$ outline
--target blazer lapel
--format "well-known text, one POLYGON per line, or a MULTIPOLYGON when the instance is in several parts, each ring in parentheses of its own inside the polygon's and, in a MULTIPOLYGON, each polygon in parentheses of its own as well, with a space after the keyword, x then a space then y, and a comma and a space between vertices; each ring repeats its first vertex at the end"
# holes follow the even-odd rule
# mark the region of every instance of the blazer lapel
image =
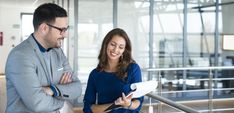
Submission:
POLYGON ((29 41, 32 46, 34 50, 34 51, 39 59, 40 62, 44 71, 47 76, 48 80, 47 78, 49 84, 50 82, 51 84, 51 79, 50 81, 51 77, 51 73, 48 73, 51 71, 47 70, 51 68, 47 66, 45 61, 42 55, 40 50, 39 49, 38 45, 37 44, 33 38, 32 35, 29 37, 29 41))
POLYGON ((54 60, 56 59, 52 58, 53 57, 55 53, 54 52, 56 51, 52 50, 49 50, 51 51, 50 55, 51 53, 50 58, 51 70, 51 74, 53 76, 51 76, 53 80, 55 76, 55 72, 58 71, 56 69, 56 65, 54 60))

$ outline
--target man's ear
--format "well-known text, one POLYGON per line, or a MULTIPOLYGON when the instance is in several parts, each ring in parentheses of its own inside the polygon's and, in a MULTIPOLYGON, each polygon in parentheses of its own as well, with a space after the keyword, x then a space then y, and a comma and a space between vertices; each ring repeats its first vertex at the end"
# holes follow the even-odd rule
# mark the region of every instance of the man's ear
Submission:
POLYGON ((42 23, 41 25, 40 23, 39 30, 43 35, 47 34, 47 33, 49 29, 48 25, 47 25, 44 23, 42 23))

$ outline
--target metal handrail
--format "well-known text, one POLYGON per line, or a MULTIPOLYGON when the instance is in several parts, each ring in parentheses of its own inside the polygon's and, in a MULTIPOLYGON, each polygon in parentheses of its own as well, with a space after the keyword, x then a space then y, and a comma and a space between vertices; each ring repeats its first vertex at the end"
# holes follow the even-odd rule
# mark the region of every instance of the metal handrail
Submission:
POLYGON ((200 112, 199 112, 191 108, 181 104, 177 103, 174 102, 168 99, 161 96, 155 95, 148 93, 150 94, 146 94, 146 96, 147 96, 160 101, 174 107, 188 113, 202 113, 200 112))
POLYGON ((170 71, 177 70, 207 70, 222 69, 226 70, 230 69, 234 69, 234 66, 215 66, 211 67, 188 67, 174 68, 144 68, 141 70, 146 71, 169 71, 172 70, 170 71))
MULTIPOLYGON (((218 78, 214 77, 213 79, 213 75, 212 70, 225 70, 234 69, 234 66, 216 66, 212 67, 189 67, 171 68, 143 68, 142 71, 152 72, 153 71, 157 71, 159 72, 158 74, 160 75, 160 71, 175 71, 180 70, 184 71, 189 70, 209 70, 208 76, 209 74, 207 81, 208 79, 208 84, 209 88, 205 90, 208 91, 209 97, 208 101, 209 103, 209 109, 206 111, 209 111, 209 113, 212 113, 213 105, 213 91, 216 90, 221 90, 219 89, 213 89, 212 86, 212 81, 223 79, 227 79, 225 78, 218 78)), ((151 94, 147 94, 147 96, 160 101, 161 102, 165 103, 171 106, 186 112, 191 113, 200 113, 197 111, 193 110, 193 109, 188 107, 174 102, 166 98, 161 97, 163 96, 159 96, 161 93, 162 95, 162 90, 160 90, 160 81, 159 84, 159 95, 155 95, 151 94)), ((161 81, 161 80, 160 76, 158 76, 158 80, 161 81)), ((202 81, 204 79, 198 79, 202 81)), ((230 79, 234 79, 232 78, 227 78, 230 79)), ((182 80, 185 81, 186 81, 186 79, 182 80)), ((201 111, 199 112, 203 112, 205 111, 201 111)), ((160 110, 159 111, 160 113, 160 110)))

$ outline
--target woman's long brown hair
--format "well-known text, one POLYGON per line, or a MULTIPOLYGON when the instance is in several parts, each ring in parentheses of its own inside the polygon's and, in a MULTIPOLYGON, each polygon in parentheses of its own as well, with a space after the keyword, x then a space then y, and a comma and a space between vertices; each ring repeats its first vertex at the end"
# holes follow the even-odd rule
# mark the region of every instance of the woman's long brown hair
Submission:
POLYGON ((101 48, 98 58, 99 62, 97 66, 97 70, 102 71, 107 68, 108 62, 107 51, 107 47, 112 38, 117 35, 123 37, 126 43, 125 48, 125 49, 122 56, 120 57, 118 67, 117 65, 117 70, 116 74, 120 79, 124 79, 127 75, 127 68, 129 64, 134 62, 134 60, 132 58, 132 49, 130 40, 127 34, 124 30, 119 28, 116 28, 114 29, 107 33, 108 34, 104 37, 101 48))

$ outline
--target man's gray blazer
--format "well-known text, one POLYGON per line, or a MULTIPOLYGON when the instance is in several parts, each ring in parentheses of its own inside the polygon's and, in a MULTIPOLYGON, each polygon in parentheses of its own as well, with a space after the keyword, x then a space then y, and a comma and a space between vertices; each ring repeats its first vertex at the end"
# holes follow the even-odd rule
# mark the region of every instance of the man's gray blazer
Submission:
POLYGON ((64 85, 59 84, 59 81, 64 72, 73 72, 61 48, 56 48, 52 49, 47 53, 50 55, 51 67, 49 67, 43 57, 44 57, 32 35, 31 36, 13 49, 10 53, 7 60, 5 74, 6 72, 7 90, 7 104, 6 113, 58 113, 60 108, 62 108, 65 100, 71 100, 76 98, 81 95, 81 84, 76 74, 72 74, 72 81, 74 82, 64 85), (48 86, 51 84, 55 84, 61 93, 61 97, 53 97, 45 93, 42 88, 44 86, 48 86))

